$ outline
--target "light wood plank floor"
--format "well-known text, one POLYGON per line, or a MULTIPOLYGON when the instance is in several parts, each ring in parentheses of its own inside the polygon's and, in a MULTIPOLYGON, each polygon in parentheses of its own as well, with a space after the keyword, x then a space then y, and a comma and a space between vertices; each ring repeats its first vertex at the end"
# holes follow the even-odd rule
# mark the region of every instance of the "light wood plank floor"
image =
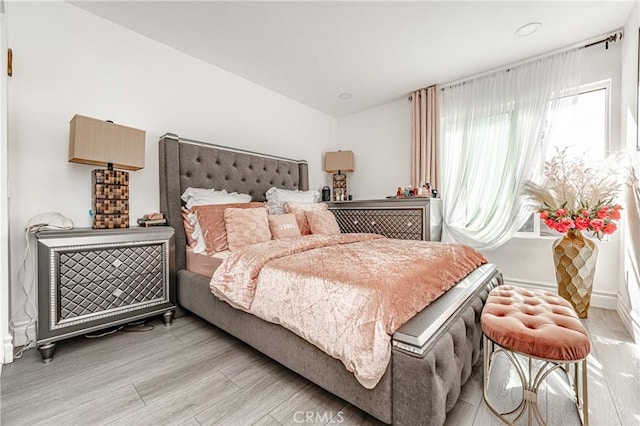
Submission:
MULTIPOLYGON (((28 350, 22 358, 2 367, 0 408, 2 425, 155 425, 166 424, 190 426, 209 424, 250 425, 282 425, 306 423, 318 424, 379 425, 378 421, 263 356, 254 350, 194 316, 177 318, 171 327, 164 327, 160 320, 152 320, 155 330, 148 332, 120 332, 98 339, 76 338, 61 342, 51 364, 43 365, 36 350, 28 350)), ((633 343, 615 312, 592 308, 585 323, 591 335, 593 346, 589 361, 590 423, 594 425, 640 425, 640 346, 633 343)), ((500 425, 487 408, 482 397, 482 370, 479 364, 462 391, 459 401, 446 419, 449 425, 500 425)), ((550 425, 580 424, 576 410, 569 400, 569 390, 560 373, 554 373, 549 379, 540 403, 543 414, 550 425)), ((514 390, 513 371, 498 364, 497 386, 514 390)), ((497 400, 507 403, 513 397, 496 391, 497 400)))

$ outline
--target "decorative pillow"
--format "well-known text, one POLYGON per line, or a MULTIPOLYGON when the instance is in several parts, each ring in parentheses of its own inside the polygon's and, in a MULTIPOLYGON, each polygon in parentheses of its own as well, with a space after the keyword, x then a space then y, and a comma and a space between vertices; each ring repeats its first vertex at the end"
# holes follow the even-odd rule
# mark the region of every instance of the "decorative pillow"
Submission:
POLYGON ((182 212, 183 225, 185 232, 187 241, 187 245, 191 248, 195 248, 197 244, 197 240, 193 236, 195 231, 195 227, 191 220, 189 216, 192 214, 191 211, 183 207, 182 212))
POLYGON ((227 238, 227 233, 225 223, 225 210, 229 208, 246 209, 253 209, 260 208, 265 209, 265 203, 261 202, 252 202, 250 203, 236 203, 195 206, 191 209, 197 217, 198 223, 205 241, 206 251, 208 255, 228 249, 227 238))
POLYGON ((306 211, 305 214, 310 226, 311 232, 315 234, 335 235, 341 233, 339 226, 333 213, 328 210, 321 210, 319 211, 306 211))
POLYGON ((269 226, 267 208, 252 208, 248 209, 236 208, 227 208, 224 213, 227 235, 228 246, 231 251, 236 250, 249 245, 271 240, 271 234, 269 226))
POLYGON ((284 203, 288 202, 309 203, 317 203, 320 198, 320 193, 315 190, 304 191, 280 189, 281 188, 272 187, 266 192, 267 206, 268 204, 270 214, 285 214, 284 203))
POLYGON ((301 236, 301 232, 299 228, 294 214, 285 214, 281 215, 269 215, 268 218, 269 226, 273 239, 288 238, 301 236))
POLYGON ((251 196, 247 194, 240 194, 236 192, 229 193, 225 190, 217 191, 213 189, 197 188, 189 187, 184 192, 181 197, 186 204, 185 207, 189 209, 194 206, 200 205, 217 204, 242 203, 247 203, 251 201, 251 196))
POLYGON ((305 211, 314 211, 327 210, 328 208, 327 204, 323 203, 304 203, 286 202, 284 206, 286 213, 292 213, 294 214, 299 228, 302 235, 308 235, 312 233, 307 219, 305 215, 305 211))

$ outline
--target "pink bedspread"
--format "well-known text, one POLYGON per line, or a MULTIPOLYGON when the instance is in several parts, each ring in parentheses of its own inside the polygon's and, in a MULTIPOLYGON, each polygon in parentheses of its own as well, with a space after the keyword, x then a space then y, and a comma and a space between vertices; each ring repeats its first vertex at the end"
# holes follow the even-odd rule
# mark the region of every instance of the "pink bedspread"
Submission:
POLYGON ((387 239, 374 234, 342 234, 333 236, 315 235, 271 241, 253 245, 232 253, 215 272, 211 281, 212 293, 236 307, 252 313, 265 320, 282 325, 342 362, 366 388, 374 388, 385 372, 391 355, 391 336, 397 329, 486 260, 479 252, 467 246, 452 244, 387 239))

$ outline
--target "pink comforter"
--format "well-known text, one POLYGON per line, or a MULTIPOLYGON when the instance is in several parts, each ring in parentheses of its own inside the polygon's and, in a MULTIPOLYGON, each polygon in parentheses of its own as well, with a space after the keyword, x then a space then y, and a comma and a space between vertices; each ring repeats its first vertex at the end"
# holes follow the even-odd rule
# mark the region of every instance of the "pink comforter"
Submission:
POLYGON ((252 313, 265 320, 282 325, 332 356, 341 360, 363 386, 373 388, 385 373, 391 354, 391 336, 397 329, 486 260, 478 251, 463 245, 387 239, 374 234, 342 234, 333 236, 315 235, 291 239, 275 240, 253 245, 232 253, 215 272, 211 281, 212 293, 236 307, 252 313))

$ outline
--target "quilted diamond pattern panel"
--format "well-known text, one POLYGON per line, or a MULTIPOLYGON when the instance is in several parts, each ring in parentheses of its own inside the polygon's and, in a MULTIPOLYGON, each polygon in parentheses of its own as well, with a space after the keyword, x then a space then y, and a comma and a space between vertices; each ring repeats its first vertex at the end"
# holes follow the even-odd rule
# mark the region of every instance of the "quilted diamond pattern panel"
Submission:
POLYGON ((109 281, 121 277, 162 271, 162 245, 144 245, 118 248, 71 252, 60 252, 60 286, 72 286, 99 281, 109 281))
POLYGON ((422 209, 332 209, 342 233, 375 233, 391 238, 414 240, 422 240, 423 232, 423 213, 422 209))
POLYGON ((162 279, 162 272, 158 271, 157 273, 120 278, 109 281, 101 281, 60 288, 60 320, 68 319, 129 305, 165 297, 162 279))
POLYGON ((146 245, 78 252, 64 252, 60 254, 59 320, 73 318, 102 311, 165 297, 164 290, 162 245, 146 245))

